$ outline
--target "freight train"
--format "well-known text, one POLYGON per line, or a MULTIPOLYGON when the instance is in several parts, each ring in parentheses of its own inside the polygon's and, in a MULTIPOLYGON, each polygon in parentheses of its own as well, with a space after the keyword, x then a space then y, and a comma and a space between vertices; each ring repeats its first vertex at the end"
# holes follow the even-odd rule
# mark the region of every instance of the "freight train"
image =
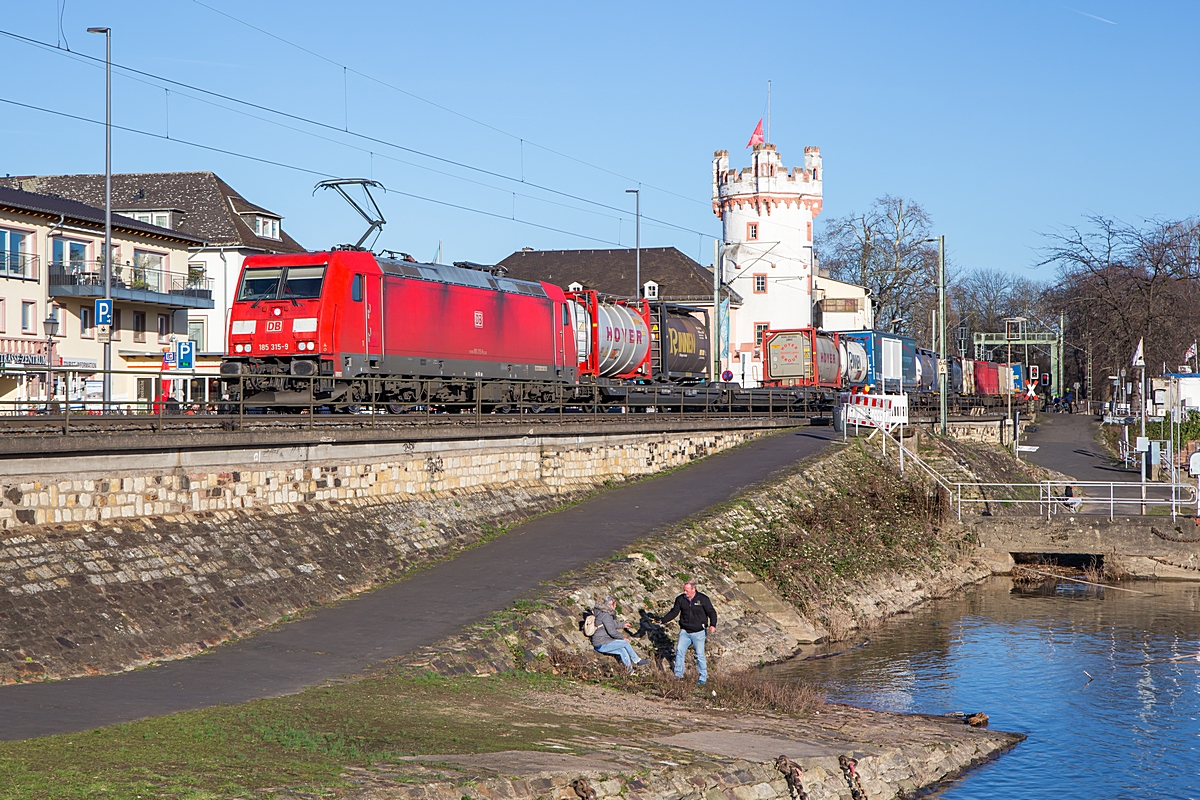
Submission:
POLYGON ((693 307, 608 298, 590 290, 569 292, 551 284, 510 279, 501 268, 460 262, 454 266, 420 263, 404 258, 382 258, 352 247, 317 253, 254 256, 246 260, 230 314, 226 351, 220 367, 226 399, 256 408, 299 409, 318 405, 349 412, 368 404, 393 412, 474 407, 486 411, 541 404, 562 406, 575 401, 596 406, 710 408, 723 407, 827 410, 834 400, 832 391, 802 385, 782 390, 746 390, 709 381, 710 350, 707 326, 693 307))
MULTIPOLYGON (((914 338, 876 331, 827 332, 812 328, 770 331, 764 336, 765 362, 765 381, 768 385, 817 387, 833 390, 899 394, 908 393, 918 405, 937 400, 939 358, 936 352, 917 347, 914 338)), ((1027 390, 1023 364, 1006 364, 952 357, 947 374, 949 395, 956 406, 994 406, 1002 399, 1023 397, 1027 390)))

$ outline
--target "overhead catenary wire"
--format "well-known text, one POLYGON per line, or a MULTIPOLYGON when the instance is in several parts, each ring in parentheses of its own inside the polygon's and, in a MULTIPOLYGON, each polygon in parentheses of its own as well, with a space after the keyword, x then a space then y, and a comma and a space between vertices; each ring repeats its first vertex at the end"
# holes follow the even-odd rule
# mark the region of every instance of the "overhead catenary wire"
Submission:
POLYGON ((199 0, 192 0, 197 4, 215 13, 325 62, 342 68, 344 73, 349 72, 421 102, 519 142, 521 147, 523 161, 523 147, 527 144, 554 155, 605 173, 678 198, 705 205, 706 202, 651 184, 640 181, 607 168, 529 140, 518 135, 402 88, 377 77, 363 72, 272 32, 199 0))
MULTIPOLYGON (((333 174, 313 169, 188 140, 113 123, 114 129, 139 135, 185 145, 229 156, 329 179, 337 177, 333 174)), ((522 219, 514 215, 510 216, 407 192, 391 190, 390 192, 418 200, 529 226, 582 239, 622 247, 619 243, 597 237, 522 219)), ((105 125, 104 121, 0 97, 0 103, 48 114, 94 125, 105 125)))
MULTIPOLYGON (((113 62, 112 69, 184 88, 226 101, 298 122, 399 150, 418 156, 525 186, 573 200, 620 213, 626 212, 623 208, 475 165, 438 155, 332 124, 204 88, 128 66, 113 62)), ((66 52, 49 43, 9 31, 0 29, 0 35, 53 53, 103 64, 104 60, 84 53, 66 52)), ((716 239, 712 234, 642 214, 642 220, 672 229, 716 239)), ((308 131, 292 129, 305 135, 315 135, 308 131)), ((236 113, 246 113, 235 109, 226 109, 236 113)))

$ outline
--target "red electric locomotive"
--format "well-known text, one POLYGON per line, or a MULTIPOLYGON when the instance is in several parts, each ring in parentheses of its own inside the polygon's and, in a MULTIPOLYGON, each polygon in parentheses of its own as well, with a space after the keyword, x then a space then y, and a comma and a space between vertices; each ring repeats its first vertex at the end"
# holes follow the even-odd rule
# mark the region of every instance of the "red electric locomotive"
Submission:
POLYGON ((231 398, 262 406, 306 406, 312 403, 350 407, 370 401, 398 407, 405 403, 484 403, 490 406, 513 402, 516 383, 524 400, 551 402, 557 385, 612 379, 652 379, 650 312, 648 305, 602 299, 593 292, 567 293, 552 284, 513 280, 480 266, 458 267, 379 258, 366 251, 348 249, 309 254, 256 256, 246 260, 230 317, 226 355, 221 367, 231 398), (375 381, 349 380, 366 376, 377 377, 375 381))

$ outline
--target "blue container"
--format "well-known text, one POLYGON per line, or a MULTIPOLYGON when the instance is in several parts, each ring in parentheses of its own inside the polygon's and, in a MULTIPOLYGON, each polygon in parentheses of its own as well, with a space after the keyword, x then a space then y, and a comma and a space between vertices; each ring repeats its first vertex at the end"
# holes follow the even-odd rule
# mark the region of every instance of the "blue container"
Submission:
POLYGON ((850 331, 837 333, 841 339, 860 343, 866 352, 868 368, 866 381, 862 384, 877 393, 897 393, 918 391, 921 385, 918 376, 918 358, 915 340, 910 337, 876 331, 850 331))

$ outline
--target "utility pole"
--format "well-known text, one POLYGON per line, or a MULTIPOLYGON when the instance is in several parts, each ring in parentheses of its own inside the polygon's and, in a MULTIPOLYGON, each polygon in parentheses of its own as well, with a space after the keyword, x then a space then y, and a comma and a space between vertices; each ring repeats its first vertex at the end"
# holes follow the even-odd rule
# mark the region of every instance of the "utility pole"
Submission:
POLYGON ((642 296, 642 287, 640 279, 640 189, 630 189, 625 192, 635 194, 635 211, 636 217, 635 240, 635 269, 636 291, 634 295, 636 299, 640 300, 642 296))
MULTIPOLYGON (((106 38, 106 111, 105 134, 106 141, 105 170, 105 240, 101 275, 104 287, 104 297, 111 302, 112 227, 111 152, 111 29, 107 27, 91 27, 86 30, 90 33, 104 34, 106 38)), ((111 335, 103 342, 103 387, 102 391, 103 413, 108 413, 111 409, 112 385, 112 360, 111 335)))
POLYGON ((714 305, 712 319, 712 330, 710 334, 710 345, 713 349, 712 358, 712 370, 711 379, 713 383, 720 379, 721 371, 721 313, 720 306, 722 241, 716 238, 714 242, 713 271, 713 297, 714 305))
POLYGON ((939 363, 938 369, 939 387, 939 411, 940 433, 943 437, 948 434, 948 399, 947 395, 948 385, 948 371, 949 363, 947 358, 946 341, 946 299, 944 235, 938 235, 939 290, 939 363))

